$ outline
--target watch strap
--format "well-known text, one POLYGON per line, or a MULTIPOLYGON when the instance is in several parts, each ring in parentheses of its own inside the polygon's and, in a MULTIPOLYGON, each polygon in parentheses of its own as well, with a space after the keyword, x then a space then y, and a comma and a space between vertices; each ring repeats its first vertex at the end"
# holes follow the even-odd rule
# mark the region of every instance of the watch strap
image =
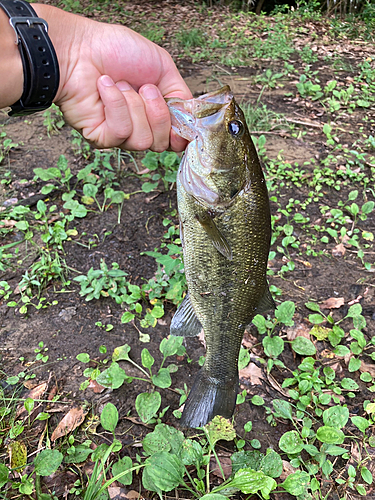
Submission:
POLYGON ((0 6, 9 17, 9 21, 15 32, 16 36, 15 41, 19 48, 23 66, 24 74, 23 93, 19 101, 11 106, 10 116, 22 116, 45 110, 51 105, 59 87, 59 68, 57 56, 48 34, 48 26, 46 21, 38 17, 31 5, 22 0, 0 0, 0 6))

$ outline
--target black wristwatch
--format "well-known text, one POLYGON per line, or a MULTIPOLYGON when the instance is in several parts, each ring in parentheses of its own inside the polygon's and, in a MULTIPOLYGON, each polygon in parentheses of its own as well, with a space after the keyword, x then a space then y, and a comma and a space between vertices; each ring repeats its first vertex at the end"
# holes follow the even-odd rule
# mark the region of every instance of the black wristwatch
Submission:
POLYGON ((46 21, 38 17, 34 9, 24 0, 0 0, 0 6, 9 17, 9 21, 16 34, 15 42, 18 46, 20 51, 24 73, 23 93, 19 101, 12 105, 8 116, 22 116, 45 110, 51 105, 59 87, 59 68, 57 56, 48 34, 48 26, 46 21))

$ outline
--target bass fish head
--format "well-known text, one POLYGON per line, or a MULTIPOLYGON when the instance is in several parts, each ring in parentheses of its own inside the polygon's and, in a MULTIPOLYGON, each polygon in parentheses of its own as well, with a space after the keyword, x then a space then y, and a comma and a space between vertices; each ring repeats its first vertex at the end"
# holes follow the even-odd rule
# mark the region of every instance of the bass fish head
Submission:
POLYGON ((224 206, 231 202, 242 189, 250 178, 252 168, 260 169, 259 161, 249 133, 243 113, 235 101, 229 86, 225 86, 219 90, 205 94, 195 99, 185 100, 173 98, 167 100, 172 120, 172 128, 181 136, 190 141, 181 164, 178 176, 178 180, 187 192, 207 207, 224 206))

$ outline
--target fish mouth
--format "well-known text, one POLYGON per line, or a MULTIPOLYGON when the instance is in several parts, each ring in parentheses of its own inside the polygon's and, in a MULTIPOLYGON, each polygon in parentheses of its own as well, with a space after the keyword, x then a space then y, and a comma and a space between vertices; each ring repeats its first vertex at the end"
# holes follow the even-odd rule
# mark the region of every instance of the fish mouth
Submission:
POLYGON ((200 135, 200 130, 203 126, 205 130, 215 131, 223 122, 225 112, 234 98, 229 86, 225 86, 217 90, 189 100, 184 100, 177 98, 170 98, 166 100, 171 116, 172 127, 178 135, 190 141, 198 139, 200 135))

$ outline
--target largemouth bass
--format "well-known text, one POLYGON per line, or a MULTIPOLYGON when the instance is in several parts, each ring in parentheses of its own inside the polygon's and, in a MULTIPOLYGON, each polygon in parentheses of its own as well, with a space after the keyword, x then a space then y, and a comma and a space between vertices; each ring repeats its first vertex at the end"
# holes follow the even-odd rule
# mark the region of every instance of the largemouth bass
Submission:
POLYGON ((207 351, 204 365, 198 373, 186 402, 180 425, 196 428, 205 425, 217 414, 229 419, 234 411, 239 384, 238 365, 238 356, 245 328, 256 314, 274 307, 266 279, 266 273, 271 231, 269 202, 266 185, 259 160, 248 130, 243 113, 237 104, 229 87, 225 86, 219 90, 185 101, 175 98, 168 99, 168 104, 172 118, 172 127, 179 135, 190 141, 182 160, 177 176, 177 194, 180 228, 188 293, 173 318, 171 325, 171 335, 196 336, 203 326, 207 351))

